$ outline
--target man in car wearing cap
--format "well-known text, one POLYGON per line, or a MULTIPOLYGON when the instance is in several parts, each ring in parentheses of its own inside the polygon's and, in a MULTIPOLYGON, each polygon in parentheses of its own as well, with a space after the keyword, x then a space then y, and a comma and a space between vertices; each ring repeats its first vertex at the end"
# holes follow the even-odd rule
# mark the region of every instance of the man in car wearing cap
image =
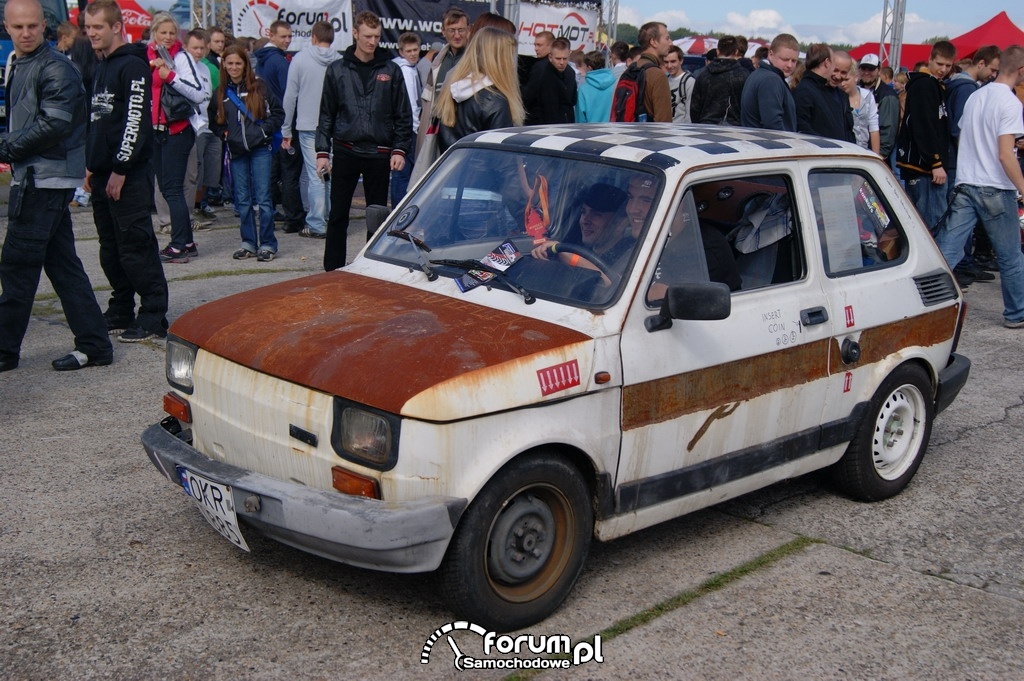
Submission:
MULTIPOLYGON (((582 194, 581 200, 582 206, 578 222, 581 243, 615 270, 625 261, 623 256, 630 253, 636 241, 627 226, 627 221, 618 214, 627 198, 627 193, 615 186, 599 182, 588 187, 582 194)), ((563 264, 598 269, 578 254, 558 252, 559 241, 548 241, 532 250, 533 257, 544 260, 556 255, 563 264)), ((610 282, 601 274, 606 284, 610 282)))
POLYGON ((883 82, 879 75, 879 56, 874 54, 867 54, 861 60, 859 66, 859 85, 870 90, 874 96, 878 107, 880 142, 880 157, 888 159, 895 145, 896 137, 899 125, 899 98, 893 87, 883 82))

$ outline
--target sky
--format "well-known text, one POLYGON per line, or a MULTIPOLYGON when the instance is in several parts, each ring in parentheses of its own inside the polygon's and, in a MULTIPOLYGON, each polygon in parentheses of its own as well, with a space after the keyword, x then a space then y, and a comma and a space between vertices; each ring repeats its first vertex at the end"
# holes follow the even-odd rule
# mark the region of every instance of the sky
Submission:
MULTIPOLYGON (((835 2, 831 0, 731 0, 727 3, 703 1, 682 3, 678 0, 619 0, 619 22, 639 26, 648 21, 663 21, 670 29, 685 27, 699 32, 714 31, 769 39, 781 32, 791 33, 804 43, 820 42, 858 45, 865 42, 879 42, 884 0, 869 2, 835 2)), ((955 37, 966 32, 1005 10, 1017 26, 1024 29, 1024 4, 1017 0, 1011 8, 1008 3, 989 0, 906 0, 903 42, 916 43, 935 36, 955 37)))

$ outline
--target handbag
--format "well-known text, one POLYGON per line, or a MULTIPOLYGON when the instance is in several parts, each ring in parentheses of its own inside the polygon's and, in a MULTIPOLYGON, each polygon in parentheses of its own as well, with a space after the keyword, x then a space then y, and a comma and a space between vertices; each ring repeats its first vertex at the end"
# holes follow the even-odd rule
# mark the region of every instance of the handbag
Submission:
POLYGON ((430 121, 429 126, 424 135, 422 144, 417 152, 414 167, 409 180, 409 188, 414 187, 427 173, 430 168, 440 155, 438 143, 439 119, 435 118, 430 121))
MULTIPOLYGON (((244 104, 233 90, 225 88, 225 92, 227 96, 232 102, 246 117, 251 123, 257 123, 244 104)), ((280 150, 283 139, 283 135, 279 127, 271 136, 269 140, 272 152, 276 153, 280 150)))
MULTIPOLYGON (((195 105, 166 81, 160 87, 160 106, 166 122, 171 123, 187 120, 196 114, 195 105)), ((160 51, 161 57, 165 63, 174 63, 166 49, 161 47, 160 51)), ((200 80, 189 58, 189 64, 192 69, 196 84, 200 80)))

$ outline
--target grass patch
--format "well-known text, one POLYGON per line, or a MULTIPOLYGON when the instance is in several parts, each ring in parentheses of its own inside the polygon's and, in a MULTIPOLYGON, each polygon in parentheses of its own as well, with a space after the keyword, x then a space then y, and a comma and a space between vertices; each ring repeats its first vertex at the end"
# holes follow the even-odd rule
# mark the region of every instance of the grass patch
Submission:
MULTIPOLYGON (((709 578, 694 589, 680 593, 647 609, 620 620, 603 630, 585 640, 593 643, 595 636, 601 636, 603 643, 614 639, 636 628, 655 620, 700 598, 718 591, 750 574, 763 569, 788 556, 803 550, 809 545, 821 543, 817 540, 805 537, 799 537, 734 568, 709 578)), ((525 670, 505 677, 505 681, 523 681, 534 678, 546 670, 525 670)), ((552 656, 552 659, 568 659, 569 655, 552 656)))

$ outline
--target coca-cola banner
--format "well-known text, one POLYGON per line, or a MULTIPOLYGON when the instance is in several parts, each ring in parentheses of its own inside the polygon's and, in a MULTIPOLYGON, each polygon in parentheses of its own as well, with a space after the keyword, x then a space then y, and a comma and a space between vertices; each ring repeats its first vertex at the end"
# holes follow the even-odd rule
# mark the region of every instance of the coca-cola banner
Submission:
POLYGON ((352 44, 352 0, 231 0, 233 34, 237 36, 264 37, 269 36, 269 27, 274 21, 283 20, 291 25, 293 36, 290 51, 298 51, 310 44, 312 26, 319 21, 329 21, 335 28, 334 50, 343 50, 352 44))
POLYGON ((564 37, 570 42, 571 50, 591 51, 595 49, 597 28, 599 20, 599 11, 595 5, 577 6, 567 5, 551 5, 523 2, 519 8, 519 24, 518 29, 519 53, 525 55, 534 55, 534 36, 543 31, 551 31, 556 37, 564 37))

